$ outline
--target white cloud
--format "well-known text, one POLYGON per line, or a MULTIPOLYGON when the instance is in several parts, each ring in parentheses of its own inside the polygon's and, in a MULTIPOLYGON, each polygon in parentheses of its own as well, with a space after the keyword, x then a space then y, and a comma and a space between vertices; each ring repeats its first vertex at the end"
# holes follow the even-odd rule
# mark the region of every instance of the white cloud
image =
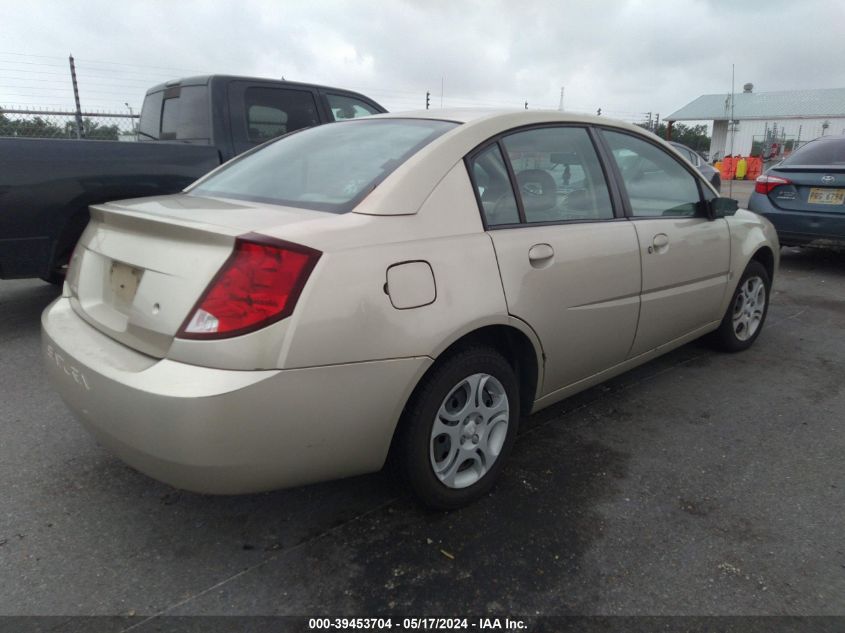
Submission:
POLYGON ((845 42, 839 26, 845 21, 845 4, 836 1, 766 2, 766 6, 699 0, 606 0, 602 2, 510 2, 491 0, 356 2, 325 1, 167 2, 163 0, 90 0, 85 3, 52 2, 6 3, 0 59, 0 103, 71 103, 64 59, 71 50, 78 60, 83 103, 113 108, 127 101, 137 106, 146 87, 160 81, 201 71, 286 78, 349 87, 369 94, 393 110, 423 106, 426 89, 432 91, 432 103, 439 106, 441 79, 445 89, 444 105, 483 105, 557 107, 561 85, 565 87, 567 108, 634 116, 647 111, 668 114, 703 93, 729 91, 731 63, 736 63, 737 86, 752 80, 757 91, 845 86, 845 42))

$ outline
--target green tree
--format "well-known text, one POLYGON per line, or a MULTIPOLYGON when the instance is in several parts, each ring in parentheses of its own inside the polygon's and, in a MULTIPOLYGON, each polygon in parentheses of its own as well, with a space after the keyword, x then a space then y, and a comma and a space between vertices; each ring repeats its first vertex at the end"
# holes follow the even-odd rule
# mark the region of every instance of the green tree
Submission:
POLYGON ((66 135, 61 127, 39 116, 28 118, 13 119, 6 115, 0 113, 0 135, 5 136, 12 136, 45 138, 64 137, 66 135))
MULTIPOLYGON (((89 118, 84 118, 82 122, 82 135, 84 139, 101 140, 118 140, 119 128, 117 125, 104 125, 92 120, 89 118)), ((65 129, 68 136, 75 137, 76 133, 76 122, 73 120, 65 123, 65 129)))
MULTIPOLYGON (((680 123, 673 123, 672 130, 671 140, 683 144, 697 152, 702 152, 709 151, 711 138, 707 134, 707 124, 691 125, 687 125, 680 123)), ((666 139, 666 124, 661 122, 655 131, 656 135, 663 139, 666 139)), ((642 127, 647 128, 647 124, 638 124, 642 127)))

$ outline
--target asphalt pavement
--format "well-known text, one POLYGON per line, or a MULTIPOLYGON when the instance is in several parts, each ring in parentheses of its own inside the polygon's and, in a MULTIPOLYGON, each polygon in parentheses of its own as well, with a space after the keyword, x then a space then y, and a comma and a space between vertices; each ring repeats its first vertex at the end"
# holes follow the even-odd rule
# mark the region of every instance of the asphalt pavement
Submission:
MULTIPOLYGON (((39 348, 39 314, 57 292, 42 281, 0 281, 0 615, 71 615, 288 614, 311 615, 459 614, 845 615, 845 390, 845 254, 786 249, 764 331, 751 351, 724 355, 696 342, 527 419, 502 481, 489 496, 468 508, 450 513, 425 512, 385 473, 286 491, 239 497, 210 497, 178 491, 135 472, 105 451, 81 428, 47 384, 39 348)), ((142 621, 139 630, 152 630, 152 621, 142 621)))

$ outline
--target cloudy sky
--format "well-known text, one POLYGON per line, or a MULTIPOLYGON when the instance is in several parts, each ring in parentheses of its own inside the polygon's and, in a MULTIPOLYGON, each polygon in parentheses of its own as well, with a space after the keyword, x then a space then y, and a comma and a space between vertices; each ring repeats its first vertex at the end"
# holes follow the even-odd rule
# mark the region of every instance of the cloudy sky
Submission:
POLYGON ((83 109, 125 110, 124 102, 137 109, 148 86, 175 77, 214 72, 271 77, 349 87, 366 93, 392 110, 423 107, 426 90, 431 90, 433 107, 444 106, 478 106, 557 108, 563 85, 566 110, 607 113, 630 121, 649 111, 665 116, 703 93, 728 93, 731 83, 731 63, 735 63, 737 89, 750 80, 758 91, 845 86, 845 3, 840 0, 771 0, 752 2, 704 0, 608 0, 596 1, 396 0, 343 2, 328 0, 204 0, 200 1, 106 0, 44 1, 0 0, 0 106, 27 105, 58 107, 73 104, 66 58, 71 51, 77 60, 83 109))

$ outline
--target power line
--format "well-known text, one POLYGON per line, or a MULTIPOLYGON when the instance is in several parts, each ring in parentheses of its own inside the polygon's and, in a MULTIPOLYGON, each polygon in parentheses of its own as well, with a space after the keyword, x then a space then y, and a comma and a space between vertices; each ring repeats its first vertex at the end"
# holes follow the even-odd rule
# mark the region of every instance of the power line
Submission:
MULTIPOLYGON (((98 60, 93 60, 82 58, 76 58, 76 61, 81 61, 89 63, 126 66, 142 68, 147 68, 165 70, 178 70, 192 72, 203 73, 204 71, 179 67, 165 67, 136 64, 98 60)), ((39 55, 4 51, 0 51, 1 55, 10 55, 28 57, 33 57, 47 59, 65 60, 65 57, 46 55, 39 55)), ((63 62, 62 64, 55 64, 59 66, 64 66, 63 62)))

